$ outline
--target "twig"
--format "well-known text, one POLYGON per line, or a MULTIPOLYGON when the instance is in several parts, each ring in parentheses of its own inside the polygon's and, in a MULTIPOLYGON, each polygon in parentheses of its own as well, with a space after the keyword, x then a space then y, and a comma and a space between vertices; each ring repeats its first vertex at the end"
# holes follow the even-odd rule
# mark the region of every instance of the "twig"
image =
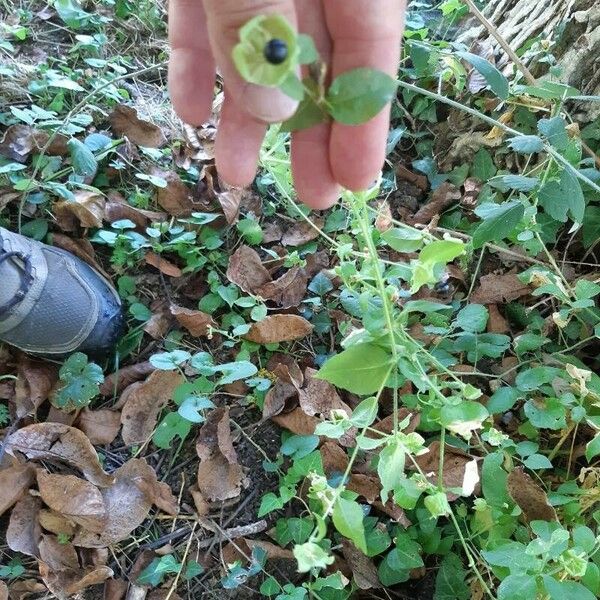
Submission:
POLYGON ((495 39, 518 69, 522 72, 530 85, 536 85, 536 79, 529 70, 512 49, 508 43, 503 37, 495 26, 485 17, 472 0, 464 0, 471 12, 482 24, 495 39))

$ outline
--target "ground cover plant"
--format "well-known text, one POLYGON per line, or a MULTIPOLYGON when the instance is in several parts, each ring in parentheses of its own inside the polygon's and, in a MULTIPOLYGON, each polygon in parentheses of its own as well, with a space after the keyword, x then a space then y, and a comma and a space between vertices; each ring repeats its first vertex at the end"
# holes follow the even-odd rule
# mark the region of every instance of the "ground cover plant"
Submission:
POLYGON ((596 251, 600 221, 599 98, 566 76, 557 54, 569 23, 524 41, 504 62, 488 46, 458 41, 470 14, 499 36, 472 1, 411 2, 399 79, 368 69, 352 70, 327 83, 314 44, 277 16, 260 16, 244 26, 233 56, 240 74, 249 81, 281 88, 302 102, 294 118, 269 130, 256 183, 248 190, 229 188, 218 179, 212 149, 223 93, 216 89, 213 119, 198 129, 181 124, 172 113, 164 86, 166 52, 164 10, 158 3, 108 0, 90 5, 60 0, 6 6, 1 42, 0 224, 71 251, 111 277, 124 302, 129 324, 114 355, 101 359, 77 353, 58 365, 0 346, 0 420, 4 433, 0 455, 0 504, 5 543, 0 550, 0 597, 210 598, 214 597, 343 600, 348 598, 499 599, 590 599, 600 596, 600 479, 599 278, 596 251), (329 119, 352 125, 368 121, 391 100, 393 107, 386 164, 379 183, 366 193, 347 193, 333 210, 313 214, 297 202, 290 173, 289 132, 329 119), (295 74, 299 64, 308 66, 303 82, 295 74))

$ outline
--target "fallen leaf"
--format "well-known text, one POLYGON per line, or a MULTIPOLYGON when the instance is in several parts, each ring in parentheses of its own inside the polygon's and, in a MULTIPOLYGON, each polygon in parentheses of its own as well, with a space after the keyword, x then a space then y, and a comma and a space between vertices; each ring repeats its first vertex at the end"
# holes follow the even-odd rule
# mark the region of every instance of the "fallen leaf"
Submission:
MULTIPOLYGON (((468 464, 474 460, 474 457, 459 449, 446 444, 444 453, 443 466, 443 484, 446 489, 450 488, 462 490, 465 479, 465 474, 468 464)), ((438 481, 438 475, 440 460, 440 441, 433 441, 428 448, 429 452, 415 457, 415 462, 424 473, 430 483, 436 485, 438 481)), ((449 501, 457 500, 462 494, 459 492, 447 491, 447 496, 449 501)))
POLYGON ((101 493, 97 487, 87 481, 71 475, 51 474, 39 470, 37 476, 38 486, 41 498, 48 507, 90 531, 98 533, 103 532, 107 519, 106 508, 101 493))
POLYGON ((174 319, 167 307, 161 307, 158 311, 153 313, 151 317, 142 329, 155 340, 162 340, 171 328, 174 322, 174 319))
POLYGON ((553 521, 559 521, 555 509, 550 504, 545 491, 526 473, 522 467, 518 467, 509 473, 507 480, 507 491, 516 504, 520 507, 527 522, 536 520, 553 521))
POLYGON ((108 445, 112 443, 118 434, 121 424, 121 416, 119 412, 108 409, 89 410, 86 406, 78 416, 75 426, 85 433, 92 444, 97 445, 108 445))
POLYGON ((153 266, 166 275, 170 277, 177 278, 183 276, 183 271, 178 267, 158 254, 151 252, 147 252, 144 257, 146 264, 153 266))
POLYGON ((109 579, 105 581, 104 593, 103 596, 104 600, 122 600, 125 596, 128 586, 128 582, 123 579, 109 579))
POLYGON ((47 594, 47 587, 37 579, 30 578, 28 579, 21 579, 13 580, 10 585, 10 600, 23 600, 34 594, 47 594))
POLYGON ((5 582, 1 581, 0 582, 0 600, 8 600, 9 598, 8 588, 5 582))
POLYGON ((171 489, 167 483, 158 481, 155 476, 138 479, 136 484, 146 495, 149 501, 158 508, 169 515, 176 516, 179 512, 179 507, 178 502, 171 489))
MULTIPOLYGON (((397 421, 400 423, 410 416, 409 424, 402 430, 403 433, 408 434, 414 432, 420 423, 420 413, 403 407, 398 410, 397 417, 397 421)), ((393 432, 395 419, 393 415, 389 415, 372 425, 372 428, 386 434, 390 434, 393 432)), ((366 431, 365 436, 372 438, 377 438, 381 437, 370 431, 366 431)))
POLYGON ((238 217, 239 209, 243 194, 244 189, 232 188, 222 192, 216 192, 216 198, 223 211, 223 213, 228 224, 234 224, 238 217))
POLYGON ((201 462, 198 468, 197 485, 199 490, 206 499, 212 501, 221 501, 237 497, 245 482, 242 469, 237 460, 237 455, 231 439, 229 408, 218 408, 211 411, 205 423, 200 430, 196 446, 196 450, 201 462))
POLYGON ((55 384, 58 380, 58 366, 47 362, 34 359, 22 353, 18 355, 17 370, 17 380, 15 384, 15 397, 17 417, 21 418, 27 415, 34 413, 40 405, 48 399, 50 392, 55 384))
POLYGON ((304 374, 304 388, 298 389, 299 401, 301 407, 304 412, 310 416, 321 415, 326 419, 330 418, 332 410, 344 410, 349 417, 352 411, 349 406, 342 401, 335 388, 332 384, 324 380, 315 378, 317 370, 310 368, 306 368, 304 374))
POLYGON ((49 509, 41 509, 38 516, 40 527, 57 535, 65 535, 70 537, 73 536, 76 530, 76 525, 64 516, 57 512, 49 509))
POLYGON ((317 424, 320 422, 318 418, 307 415, 299 406, 293 410, 289 412, 277 415, 272 417, 271 420, 281 427, 286 429, 297 435, 313 435, 317 424))
POLYGON ((443 182, 437 189, 433 191, 430 201, 419 209, 409 220, 409 224, 421 224, 426 225, 430 223, 435 217, 440 215, 443 211, 461 198, 461 191, 455 186, 447 182, 443 182))
POLYGON ((297 266, 292 268, 283 275, 274 281, 269 281, 255 290, 256 294, 266 300, 271 300, 284 309, 298 306, 306 294, 308 282, 308 277, 303 269, 297 266))
POLYGON ((106 279, 110 281, 110 277, 102 268, 96 260, 94 248, 89 240, 85 239, 80 239, 58 233, 52 233, 50 237, 50 243, 55 246, 73 254, 88 264, 97 271, 101 273, 106 279))
POLYGON ((128 397, 121 414, 121 422, 123 426, 122 433, 123 442, 127 445, 131 445, 145 443, 149 440, 156 425, 160 412, 172 397, 175 388, 183 382, 183 376, 175 371, 163 371, 159 370, 153 372, 144 383, 138 384, 128 397))
POLYGON ((185 328, 193 337, 204 337, 208 335, 210 328, 214 328, 216 325, 212 318, 212 316, 199 310, 192 310, 182 307, 171 304, 170 309, 171 314, 175 317, 179 324, 185 328))
POLYGON ((148 492, 148 485, 152 486, 156 479, 156 473, 144 460, 135 458, 130 460, 114 472, 115 481, 112 486, 102 489, 101 492, 107 516, 107 520, 103 530, 99 535, 89 531, 80 531, 73 540, 73 544, 78 547, 93 548, 102 548, 126 539, 146 518, 152 505, 153 500, 148 492))
POLYGON ((60 201, 53 204, 53 213, 61 229, 71 232, 76 230, 78 225, 84 228, 101 228, 105 209, 105 199, 100 193, 84 190, 79 190, 74 193, 75 201, 60 201))
POLYGON ((11 160, 21 163, 25 163, 29 155, 36 146, 34 131, 30 126, 21 124, 16 124, 8 127, 0 141, 0 155, 4 156, 11 160))
POLYGON ((157 188, 157 202, 169 215, 177 217, 190 216, 195 209, 192 191, 179 177, 175 172, 171 171, 167 172, 157 171, 155 175, 167 180, 167 186, 163 188, 161 187, 157 188))
POLYGON ((381 490, 381 484, 377 476, 359 473, 352 473, 348 485, 348 489, 358 494, 366 500, 370 504, 375 503, 379 498, 381 490))
POLYGON ((414 185, 418 188, 423 192, 427 191, 429 187, 429 183, 427 177, 423 175, 416 173, 410 170, 403 165, 399 163, 395 169, 396 176, 401 180, 406 181, 414 185))
POLYGON ((4 514, 7 510, 17 502, 27 491, 35 479, 35 471, 31 465, 18 465, 0 470, 0 515, 4 514))
POLYGON ((42 535, 39 545, 39 551, 40 559, 48 566, 51 571, 59 571, 75 569, 79 569, 79 560, 74 546, 70 543, 59 543, 58 538, 52 535, 42 535))
POLYGON ((352 571, 354 580, 359 589, 364 590, 383 587, 379 580, 377 569, 373 561, 359 550, 349 539, 342 538, 342 548, 343 554, 348 564, 352 571))
POLYGON ((107 396, 117 395, 132 383, 146 378, 146 376, 153 372, 155 368, 150 362, 147 361, 124 367, 106 377, 100 388, 100 395, 107 396))
POLYGON ((32 460, 41 459, 53 462, 64 462, 81 470, 88 480, 97 486, 104 487, 110 485, 113 481, 113 477, 104 472, 99 462, 98 457, 93 447, 85 435, 79 430, 73 427, 56 423, 38 423, 20 429, 7 438, 5 444, 6 452, 14 456, 17 451, 32 460))
POLYGON ((66 599, 81 592, 85 589, 91 586, 101 584, 107 579, 113 576, 113 572, 110 568, 105 566, 99 567, 90 567, 86 569, 69 570, 52 572, 46 563, 40 562, 39 568, 40 574, 46 585, 55 597, 61 600, 66 599))
POLYGON ((248 333, 246 334, 245 339, 260 344, 268 344, 301 339, 309 335, 312 331, 313 327, 307 320, 300 316, 286 314, 270 315, 258 323, 253 324, 248 333))
POLYGON ((497 304, 491 304, 487 306, 489 313, 489 319, 487 325, 487 332, 491 333, 504 334, 510 331, 508 322, 502 315, 499 310, 497 304))
POLYGON ((166 139, 163 133, 159 127, 147 121, 141 119, 137 116, 137 112, 134 108, 121 104, 117 104, 109 116, 109 119, 112 129, 117 135, 127 137, 131 142, 144 147, 158 148, 166 143, 166 139))
POLYGON ((298 396, 297 388, 292 384, 282 379, 277 379, 273 385, 268 391, 265 397, 262 414, 263 419, 269 419, 279 414, 285 410, 291 402, 296 400, 298 396))
POLYGON ((375 226, 378 231, 382 233, 388 230, 392 227, 393 222, 393 218, 390 206, 387 200, 383 199, 376 202, 374 208, 378 212, 375 221, 375 226))
POLYGON ((258 253, 253 249, 247 246, 242 245, 231 255, 226 275, 228 280, 236 285, 246 293, 257 293, 257 290, 266 283, 271 281, 271 277, 268 271, 263 265, 258 253))
POLYGON ((282 245, 296 247, 307 243, 319 237, 322 228, 324 224, 324 220, 322 217, 318 217, 313 220, 310 223, 304 220, 297 222, 288 229, 283 235, 281 241, 282 245))
POLYGON ((325 474, 329 477, 335 474, 343 474, 347 468, 349 460, 348 456, 341 446, 337 442, 331 441, 326 441, 321 446, 319 450, 322 458, 323 467, 325 474))
POLYGON ((285 560, 294 561, 295 559, 293 552, 289 549, 283 548, 275 544, 265 540, 248 539, 246 542, 251 552, 254 548, 258 548, 265 552, 268 560, 285 560))
POLYGON ((36 557, 39 555, 38 546, 41 535, 41 530, 38 519, 38 514, 43 504, 39 498, 26 494, 14 507, 11 513, 6 534, 6 544, 14 551, 36 557))
POLYGON ((502 275, 491 274, 480 277, 479 286, 476 288, 471 296, 471 302, 479 304, 503 304, 530 294, 532 290, 527 284, 522 284, 516 274, 507 273, 502 275))

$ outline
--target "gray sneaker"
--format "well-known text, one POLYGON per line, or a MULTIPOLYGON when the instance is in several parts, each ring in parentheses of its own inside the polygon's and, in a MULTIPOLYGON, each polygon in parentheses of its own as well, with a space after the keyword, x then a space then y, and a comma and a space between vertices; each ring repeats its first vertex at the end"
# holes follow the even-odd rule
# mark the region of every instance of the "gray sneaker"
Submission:
POLYGON ((106 353, 114 346, 122 330, 123 320, 120 298, 112 286, 98 273, 83 261, 66 251, 43 244, 0 227, 0 340, 33 354, 59 357, 77 351, 96 356, 106 353))

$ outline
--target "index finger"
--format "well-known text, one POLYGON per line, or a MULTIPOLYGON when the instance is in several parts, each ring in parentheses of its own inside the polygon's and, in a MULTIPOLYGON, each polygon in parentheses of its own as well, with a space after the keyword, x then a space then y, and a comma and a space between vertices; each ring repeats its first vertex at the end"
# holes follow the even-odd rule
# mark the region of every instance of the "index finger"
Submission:
MULTIPOLYGON (((333 42, 332 73, 333 78, 353 68, 371 67, 382 71, 395 78, 399 67, 401 43, 404 26, 406 0, 323 0, 329 29, 333 42)), ((384 163, 390 111, 389 106, 373 119, 363 125, 351 126, 333 123, 330 142, 330 160, 333 173, 337 181, 347 189, 356 190, 368 188, 376 178, 384 163)))

